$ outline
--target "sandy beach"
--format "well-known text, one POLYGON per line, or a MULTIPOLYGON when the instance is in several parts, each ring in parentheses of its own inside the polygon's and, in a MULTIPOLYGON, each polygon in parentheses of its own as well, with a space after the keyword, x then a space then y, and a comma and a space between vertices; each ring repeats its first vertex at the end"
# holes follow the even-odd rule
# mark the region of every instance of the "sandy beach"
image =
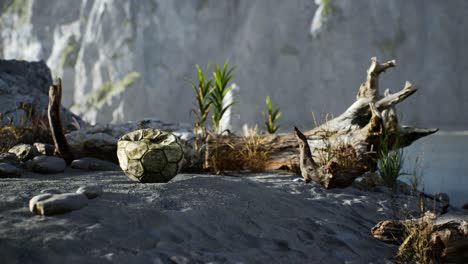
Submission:
MULTIPOLYGON (((0 180, 2 190, 0 202, 0 255, 3 263, 370 263, 386 263, 391 260, 395 247, 375 240, 370 233, 371 227, 381 220, 392 218, 391 202, 388 194, 376 192, 365 192, 353 187, 328 190, 314 183, 306 185, 292 176, 275 173, 249 174, 241 177, 181 174, 167 184, 141 184, 130 181, 122 172, 85 172, 69 169, 62 174, 52 175, 26 174, 21 178, 0 180), (44 217, 32 214, 27 207, 29 199, 45 189, 54 189, 66 192, 73 192, 82 185, 100 184, 104 190, 103 196, 90 201, 88 207, 62 215, 44 217)), ((411 198, 402 196, 396 199, 404 203, 411 198)))

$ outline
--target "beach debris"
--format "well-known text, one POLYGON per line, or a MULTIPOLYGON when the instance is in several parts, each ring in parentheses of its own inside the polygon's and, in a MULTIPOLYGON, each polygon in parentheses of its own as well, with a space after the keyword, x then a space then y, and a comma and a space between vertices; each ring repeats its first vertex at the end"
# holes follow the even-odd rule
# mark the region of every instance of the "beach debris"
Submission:
POLYGON ((182 145, 178 137, 169 132, 162 131, 158 129, 141 129, 128 133, 121 137, 118 143, 117 155, 119 160, 120 166, 127 176, 133 180, 145 183, 157 183, 167 182, 177 175, 182 165, 184 154, 182 145))
POLYGON ((400 245, 397 255, 397 259, 404 262, 413 261, 420 263, 464 263, 468 258, 468 214, 453 214, 449 213, 438 217, 432 213, 427 212, 424 216, 416 219, 398 220, 386 220, 380 222, 372 228, 371 232, 374 237, 384 242, 400 245))

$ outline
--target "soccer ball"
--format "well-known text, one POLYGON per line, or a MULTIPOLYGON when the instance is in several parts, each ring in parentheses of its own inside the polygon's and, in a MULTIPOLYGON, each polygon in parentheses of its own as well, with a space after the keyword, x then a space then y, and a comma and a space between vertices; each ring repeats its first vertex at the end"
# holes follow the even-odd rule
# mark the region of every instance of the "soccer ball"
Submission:
POLYGON ((183 157, 183 148, 178 137, 171 133, 151 128, 137 130, 124 135, 119 139, 118 143, 117 154, 120 166, 127 176, 133 180, 145 183, 158 183, 167 182, 177 175, 182 165, 183 157))

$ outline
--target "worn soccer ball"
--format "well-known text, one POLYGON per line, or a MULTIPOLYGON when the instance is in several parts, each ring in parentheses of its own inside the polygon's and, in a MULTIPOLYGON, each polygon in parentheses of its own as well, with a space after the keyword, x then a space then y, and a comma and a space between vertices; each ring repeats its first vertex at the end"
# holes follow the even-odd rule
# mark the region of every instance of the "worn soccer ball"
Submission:
POLYGON ((167 182, 177 175, 181 167, 183 159, 183 149, 179 138, 172 133, 150 128, 137 130, 124 135, 119 139, 118 143, 117 154, 120 166, 127 176, 133 180, 145 183, 158 183, 167 182))

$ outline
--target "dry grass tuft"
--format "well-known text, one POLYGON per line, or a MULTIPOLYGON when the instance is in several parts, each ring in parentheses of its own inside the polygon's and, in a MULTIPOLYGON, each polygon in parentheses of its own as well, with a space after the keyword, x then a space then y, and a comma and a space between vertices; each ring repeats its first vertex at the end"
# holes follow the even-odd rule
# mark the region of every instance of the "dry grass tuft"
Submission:
POLYGON ((52 143, 52 139, 50 133, 47 116, 39 111, 38 111, 36 106, 29 104, 23 104, 21 107, 24 113, 16 124, 14 119, 7 117, 0 113, 0 152, 7 152, 12 147, 20 143, 32 143, 37 142, 48 143, 52 143))
POLYGON ((228 171, 239 171, 243 170, 258 171, 264 170, 266 163, 269 159, 269 151, 261 143, 261 137, 258 133, 256 127, 250 131, 248 136, 244 137, 240 137, 237 143, 220 143, 216 146, 214 146, 214 150, 211 156, 207 158, 217 174, 228 171))
POLYGON ((438 263, 434 249, 431 242, 431 235, 434 230, 434 228, 430 220, 422 220, 415 222, 403 222, 404 232, 405 232, 404 239, 399 248, 397 253, 396 258, 397 263, 407 263, 411 262, 420 263, 430 263, 428 264, 438 263))

